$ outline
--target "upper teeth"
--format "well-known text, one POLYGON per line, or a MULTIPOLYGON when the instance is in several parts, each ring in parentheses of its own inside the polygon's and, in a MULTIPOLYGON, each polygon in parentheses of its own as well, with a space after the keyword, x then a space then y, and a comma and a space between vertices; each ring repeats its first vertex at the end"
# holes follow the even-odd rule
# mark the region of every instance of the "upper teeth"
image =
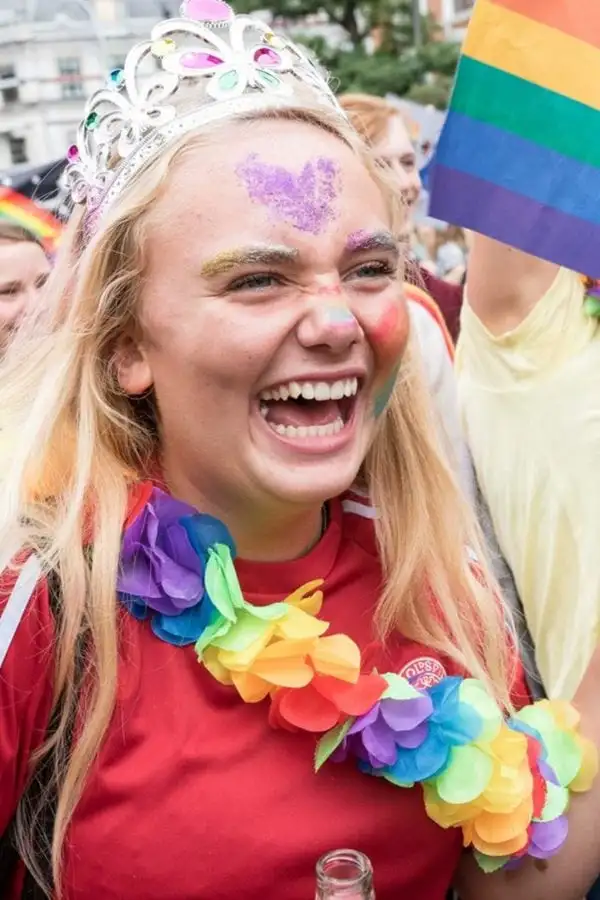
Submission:
POLYGON ((358 388, 358 378, 351 378, 328 383, 322 381, 300 383, 295 381, 280 385, 275 389, 262 391, 259 396, 259 400, 268 401, 285 400, 302 398, 308 400, 324 401, 329 400, 336 400, 356 395, 358 388))

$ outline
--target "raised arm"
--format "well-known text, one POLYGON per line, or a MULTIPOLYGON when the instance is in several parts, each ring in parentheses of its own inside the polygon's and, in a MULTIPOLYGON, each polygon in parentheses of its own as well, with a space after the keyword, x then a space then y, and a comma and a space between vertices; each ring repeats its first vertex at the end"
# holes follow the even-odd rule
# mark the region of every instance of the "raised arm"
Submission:
POLYGON ((487 329, 494 335, 503 334, 517 327, 546 293, 552 284, 558 272, 558 266, 537 258, 481 235, 473 234, 467 274, 467 294, 469 305, 487 329))

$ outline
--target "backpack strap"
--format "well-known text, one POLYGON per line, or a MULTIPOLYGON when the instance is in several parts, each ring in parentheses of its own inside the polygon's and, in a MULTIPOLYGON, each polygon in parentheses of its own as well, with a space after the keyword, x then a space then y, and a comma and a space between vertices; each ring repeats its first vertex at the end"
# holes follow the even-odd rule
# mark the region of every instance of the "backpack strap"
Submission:
MULTIPOLYGON (((40 800, 45 798, 35 822, 33 838, 44 877, 48 884, 53 885, 51 865, 52 838, 58 803, 58 789, 54 779, 54 757, 50 753, 42 761, 30 780, 20 802, 33 809, 40 808, 40 800)), ((0 838, 0 900, 7 898, 18 867, 21 861, 16 846, 15 835, 16 815, 0 838)), ((61 593, 60 577, 56 571, 51 571, 47 577, 50 607, 57 623, 60 617, 61 593)), ((47 896, 30 871, 26 868, 21 900, 47 900, 47 896)), ((47 739, 54 735, 59 727, 64 700, 61 695, 52 714, 47 733, 47 739)), ((80 638, 75 655, 75 665, 76 683, 79 688, 83 671, 84 643, 80 638)), ((74 708, 67 725, 67 742, 72 742, 76 713, 74 708)), ((29 598, 35 589, 36 578, 31 585, 29 598)), ((26 605, 26 600, 21 615, 26 605)))

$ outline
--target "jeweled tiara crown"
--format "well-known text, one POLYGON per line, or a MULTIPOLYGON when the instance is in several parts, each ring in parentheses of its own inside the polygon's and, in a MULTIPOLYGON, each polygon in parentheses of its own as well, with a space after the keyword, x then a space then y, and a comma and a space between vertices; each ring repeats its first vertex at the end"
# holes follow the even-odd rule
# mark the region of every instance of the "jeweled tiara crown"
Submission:
POLYGON ((287 39, 274 34, 271 28, 255 17, 235 14, 225 0, 183 0, 179 18, 162 21, 154 27, 149 40, 139 43, 130 50, 123 68, 111 72, 106 86, 95 93, 88 101, 75 145, 69 149, 65 183, 75 204, 84 204, 95 217, 105 210, 137 171, 167 145, 187 132, 243 111, 293 105, 299 82, 311 87, 315 101, 344 115, 324 76, 303 50, 287 39), (176 106, 169 102, 175 93, 187 89, 192 84, 194 88, 190 102, 176 106), (143 73, 148 60, 155 62, 151 74, 143 73))

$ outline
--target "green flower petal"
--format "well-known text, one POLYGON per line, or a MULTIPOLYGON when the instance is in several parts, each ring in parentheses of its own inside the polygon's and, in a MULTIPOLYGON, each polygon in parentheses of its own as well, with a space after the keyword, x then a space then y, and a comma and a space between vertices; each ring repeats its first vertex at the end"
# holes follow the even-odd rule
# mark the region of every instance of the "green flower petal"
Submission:
POLYGON ((355 721, 355 717, 350 717, 343 723, 335 728, 324 734, 318 742, 315 754, 314 766, 316 773, 341 744, 350 728, 355 721))
POLYGON ((475 850, 473 855, 480 869, 487 874, 491 874, 499 870, 510 861, 511 857, 506 856, 500 857, 494 857, 485 855, 475 850))
POLYGON ((565 788, 551 783, 547 783, 547 793, 545 802, 541 817, 537 820, 542 822, 551 821, 563 814, 566 810, 569 802, 569 791, 565 788))
POLYGON ((261 637, 270 627, 269 622, 258 619, 249 612, 243 611, 238 616, 237 622, 228 627, 227 633, 216 637, 211 642, 212 646, 216 647, 222 650, 236 652, 244 650, 261 637))
POLYGON ((488 785, 493 772, 493 761, 478 747, 471 745, 452 747, 448 766, 445 770, 435 781, 437 791, 440 798, 450 804, 465 804, 471 802, 481 795, 488 785))
POLYGON ((228 632, 231 627, 231 622, 222 616, 219 616, 215 621, 205 629, 198 639, 195 645, 196 652, 199 658, 202 659, 202 652, 212 643, 214 639, 220 637, 228 632))
POLYGON ((489 695, 481 682, 474 679, 465 679, 459 689, 459 699, 474 708, 482 720, 482 730, 476 740, 488 742, 493 740, 499 733, 503 720, 499 707, 489 695))
POLYGON ((394 673, 389 673, 383 676, 388 686, 381 699, 391 699, 398 700, 413 699, 421 696, 421 693, 410 684, 406 679, 399 675, 394 673))

